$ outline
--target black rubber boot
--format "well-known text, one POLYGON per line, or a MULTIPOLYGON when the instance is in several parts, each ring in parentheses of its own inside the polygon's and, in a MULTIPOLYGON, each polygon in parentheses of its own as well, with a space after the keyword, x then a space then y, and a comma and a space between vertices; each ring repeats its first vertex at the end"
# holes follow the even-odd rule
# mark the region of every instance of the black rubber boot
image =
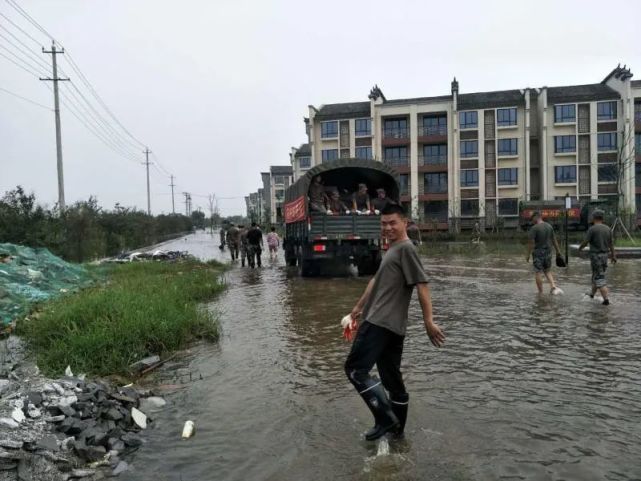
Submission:
POLYGON ((404 437, 404 430, 407 418, 408 410, 409 395, 406 393, 398 395, 391 396, 390 400, 392 409, 399 421, 399 425, 394 433, 394 437, 399 439, 404 437))
POLYGON ((365 389, 359 393, 374 416, 375 422, 375 426, 365 433, 365 439, 369 441, 375 440, 383 436, 388 432, 396 430, 399 425, 399 421, 393 411, 381 382, 373 378, 369 378, 365 384, 365 389))

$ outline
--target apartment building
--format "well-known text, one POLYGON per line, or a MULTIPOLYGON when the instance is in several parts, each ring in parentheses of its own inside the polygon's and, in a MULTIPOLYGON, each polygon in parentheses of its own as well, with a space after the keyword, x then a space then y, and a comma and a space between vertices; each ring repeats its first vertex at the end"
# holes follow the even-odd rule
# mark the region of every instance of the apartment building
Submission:
POLYGON ((293 182, 295 182, 312 167, 312 161, 310 145, 307 143, 303 143, 298 148, 294 147, 291 148, 290 157, 290 161, 292 166, 293 182))
MULTIPOLYGON (((488 228, 498 224, 517 225, 519 202, 527 200, 549 200, 569 195, 581 199, 596 199, 617 196, 617 171, 623 171, 623 206, 632 213, 638 205, 641 219, 641 156, 635 154, 641 146, 641 81, 632 81, 630 69, 618 66, 601 83, 575 86, 534 88, 476 93, 461 93, 456 78, 451 83, 450 95, 388 100, 377 85, 369 92, 369 101, 309 106, 309 116, 305 121, 309 143, 304 145, 310 166, 344 157, 372 158, 391 165, 400 173, 401 200, 419 222, 441 228, 464 228, 479 220, 488 228)), ((303 175, 296 163, 296 153, 293 148, 291 159, 296 176, 303 175)))
POLYGON ((263 193, 261 188, 257 192, 251 193, 247 196, 245 196, 246 208, 246 216, 250 222, 260 222, 263 218, 263 193))
POLYGON ((283 223, 283 204, 285 196, 285 189, 293 183, 293 171, 292 166, 270 166, 269 171, 260 173, 263 185, 263 204, 261 222, 269 224, 283 223))

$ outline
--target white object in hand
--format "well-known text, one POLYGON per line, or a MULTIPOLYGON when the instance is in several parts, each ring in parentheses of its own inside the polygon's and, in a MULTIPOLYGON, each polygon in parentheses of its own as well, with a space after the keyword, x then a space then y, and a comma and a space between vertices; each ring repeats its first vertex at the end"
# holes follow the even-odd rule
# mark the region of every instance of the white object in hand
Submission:
POLYGON ((375 215, 380 215, 380 211, 377 209, 374 210, 375 215))
POLYGON ((186 420, 182 433, 182 437, 183 439, 187 439, 193 436, 195 428, 194 422, 190 420, 188 420, 187 422, 186 420))
POLYGON ((351 313, 347 315, 342 318, 342 319, 340 323, 342 328, 344 329, 349 326, 352 321, 351 313))
POLYGON ((557 287, 556 287, 552 289, 551 294, 553 295, 557 295, 564 294, 564 291, 561 289, 557 287))

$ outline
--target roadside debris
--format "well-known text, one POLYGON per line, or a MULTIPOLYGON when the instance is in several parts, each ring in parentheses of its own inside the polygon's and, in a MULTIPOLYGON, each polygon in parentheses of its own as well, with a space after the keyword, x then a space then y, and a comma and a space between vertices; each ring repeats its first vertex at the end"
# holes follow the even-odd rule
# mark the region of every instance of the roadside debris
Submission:
POLYGON ((133 386, 116 387, 104 381, 83 379, 79 376, 67 376, 54 380, 44 378, 36 366, 25 363, 16 364, 16 357, 6 345, 11 344, 19 350, 21 341, 9 337, 0 347, 0 358, 3 362, 0 376, 7 376, 8 372, 15 374, 15 382, 0 378, 0 386, 5 386, 0 397, 0 480, 65 481, 71 479, 97 480, 110 476, 118 476, 129 470, 129 465, 122 458, 143 445, 144 441, 140 434, 153 420, 150 415, 164 406, 167 401, 152 394, 149 390, 137 389, 133 386))
POLYGON ((193 436, 195 430, 195 426, 193 422, 194 421, 189 420, 187 422, 186 420, 184 427, 183 426, 182 437, 183 439, 187 439, 193 436))
POLYGON ((173 261, 189 259, 194 259, 187 251, 166 251, 155 249, 156 250, 144 251, 136 251, 127 253, 123 253, 115 257, 104 260, 103 262, 122 263, 144 261, 173 261))

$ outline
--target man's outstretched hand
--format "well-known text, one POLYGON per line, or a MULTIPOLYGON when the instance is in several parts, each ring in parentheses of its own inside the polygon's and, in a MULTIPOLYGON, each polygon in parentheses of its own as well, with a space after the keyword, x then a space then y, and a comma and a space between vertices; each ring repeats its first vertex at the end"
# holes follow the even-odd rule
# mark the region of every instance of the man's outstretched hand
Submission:
POLYGON ((445 336, 439 326, 433 322, 429 322, 431 323, 426 323, 426 330, 427 334, 430 339, 431 343, 436 347, 441 347, 445 342, 445 336))

